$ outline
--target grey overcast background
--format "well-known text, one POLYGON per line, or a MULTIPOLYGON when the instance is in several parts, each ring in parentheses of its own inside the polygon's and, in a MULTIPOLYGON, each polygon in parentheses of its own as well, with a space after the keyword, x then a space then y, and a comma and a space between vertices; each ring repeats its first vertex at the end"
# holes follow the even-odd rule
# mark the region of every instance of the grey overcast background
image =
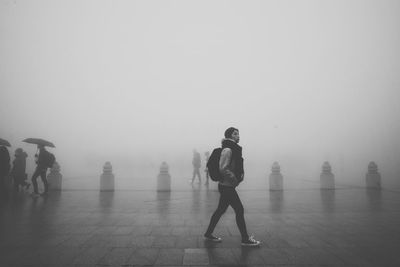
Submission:
POLYGON ((294 184, 299 178, 318 182, 322 163, 327 160, 331 163, 337 183, 364 186, 368 161, 376 161, 382 176, 383 187, 400 190, 400 53, 400 1, 319 1, 54 1, 2 1, 0 5, 0 136, 12 142, 11 154, 19 146, 29 153, 28 172, 33 173, 35 146, 20 142, 27 137, 42 137, 55 143, 54 153, 61 166, 65 185, 75 188, 85 179, 87 188, 97 187, 104 162, 109 160, 113 164, 117 188, 154 188, 159 166, 163 160, 169 162, 174 188, 186 188, 191 177, 192 148, 196 148, 201 154, 219 145, 225 129, 231 125, 239 128, 244 149, 246 180, 242 188, 267 188, 267 178, 273 161, 279 161, 286 185, 294 184))

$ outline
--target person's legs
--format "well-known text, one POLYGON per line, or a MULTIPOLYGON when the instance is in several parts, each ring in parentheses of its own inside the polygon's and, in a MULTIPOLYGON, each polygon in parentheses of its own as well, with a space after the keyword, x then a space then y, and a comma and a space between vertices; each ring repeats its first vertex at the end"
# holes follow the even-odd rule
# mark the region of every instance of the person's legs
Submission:
POLYGON ((36 194, 38 194, 38 190, 37 177, 40 175, 40 171, 37 167, 31 179, 32 181, 34 192, 36 194))
POLYGON ((192 184, 194 181, 196 176, 200 177, 199 178, 199 181, 201 181, 200 173, 199 172, 199 168, 195 167, 194 166, 193 171, 192 184))
POLYGON ((17 178, 16 180, 15 176, 13 180, 14 190, 15 192, 19 192, 19 187, 20 183, 19 182, 17 178))
POLYGON ((241 201, 235 189, 233 189, 232 193, 230 196, 230 204, 234 210, 236 215, 236 222, 238 227, 241 234, 242 240, 246 240, 249 238, 244 217, 244 209, 241 201))
POLYGON ((26 190, 28 189, 30 185, 27 181, 27 174, 25 173, 22 179, 21 185, 23 188, 24 186, 26 190))
POLYGON ((43 169, 40 174, 42 181, 44 185, 44 193, 48 193, 48 183, 46 177, 46 175, 47 169, 43 169))
POLYGON ((229 205, 229 193, 226 189, 225 186, 218 185, 218 189, 220 193, 220 197, 218 206, 211 218, 210 221, 208 228, 205 234, 206 236, 212 234, 218 222, 227 209, 229 205))
POLYGON ((242 240, 241 245, 244 246, 251 246, 249 247, 259 246, 261 242, 256 240, 251 236, 250 238, 249 235, 248 235, 244 217, 244 209, 240 199, 235 189, 233 189, 230 200, 230 204, 235 211, 236 217, 236 222, 238 227, 241 234, 242 240))
POLYGON ((26 183, 26 180, 24 180, 21 185, 21 186, 25 186, 26 189, 28 189, 30 185, 27 181, 26 183))
POLYGON ((200 168, 196 168, 196 175, 197 175, 199 179, 199 183, 201 183, 201 179, 200 168))

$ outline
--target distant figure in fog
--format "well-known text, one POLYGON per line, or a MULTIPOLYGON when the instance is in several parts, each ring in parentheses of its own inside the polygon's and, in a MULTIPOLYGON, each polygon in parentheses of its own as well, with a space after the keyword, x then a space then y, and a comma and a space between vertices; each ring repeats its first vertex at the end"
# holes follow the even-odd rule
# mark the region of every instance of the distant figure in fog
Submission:
MULTIPOLYGON (((208 185, 209 183, 209 172, 207 166, 205 168, 205 172, 206 180, 205 185, 208 185)), ((208 151, 204 153, 205 157, 205 163, 206 165, 208 161, 210 156, 210 152, 208 151)))
POLYGON ((44 192, 41 194, 45 196, 48 192, 48 183, 46 177, 47 169, 48 167, 46 163, 47 156, 49 152, 44 148, 46 147, 42 145, 38 145, 39 154, 35 154, 35 159, 37 166, 33 175, 31 179, 32 179, 32 183, 33 185, 34 191, 32 194, 33 197, 39 196, 37 180, 38 176, 40 176, 42 181, 44 185, 44 192))
POLYGON ((242 147, 238 145, 240 138, 238 129, 231 127, 224 132, 225 139, 222 140, 222 149, 219 164, 219 169, 221 176, 218 186, 218 189, 220 193, 220 197, 218 207, 212 216, 207 230, 204 235, 205 239, 215 242, 220 242, 223 240, 219 237, 217 237, 212 234, 219 220, 230 205, 234 209, 236 216, 236 222, 241 234, 241 246, 260 246, 260 241, 255 240, 253 237, 248 235, 244 217, 244 209, 240 199, 235 189, 238 184, 244 180, 244 174, 242 152, 242 147))
POLYGON ((17 148, 15 151, 15 158, 13 162, 13 166, 11 171, 11 175, 13 178, 15 192, 19 192, 20 186, 23 187, 24 185, 27 190, 29 188, 30 184, 26 182, 27 177, 26 170, 26 163, 27 153, 22 150, 21 148, 17 148))
POLYGON ((193 169, 193 175, 191 184, 192 183, 193 183, 196 176, 198 176, 199 182, 200 184, 201 182, 201 176, 200 172, 201 162, 201 157, 199 152, 197 152, 194 148, 193 153, 193 157, 192 161, 193 169))
POLYGON ((0 146, 0 199, 4 199, 8 198, 7 184, 6 180, 10 170, 10 157, 8 149, 4 146, 0 146))

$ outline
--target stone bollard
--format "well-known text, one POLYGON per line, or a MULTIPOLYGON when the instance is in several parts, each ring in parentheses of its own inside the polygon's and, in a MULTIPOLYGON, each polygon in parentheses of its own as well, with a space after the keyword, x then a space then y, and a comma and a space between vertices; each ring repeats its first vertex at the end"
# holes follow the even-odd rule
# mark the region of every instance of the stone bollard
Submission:
POLYGON ((322 168, 322 172, 320 176, 320 189, 335 189, 335 186, 334 175, 332 172, 331 165, 327 161, 323 163, 322 168))
POLYGON ((160 167, 160 172, 158 176, 157 183, 157 191, 171 191, 171 177, 169 173, 169 168, 166 162, 162 162, 161 166, 160 167))
POLYGON ((47 177, 47 178, 49 185, 49 190, 54 191, 61 191, 62 189, 62 175, 60 172, 60 167, 58 163, 56 162, 54 162, 54 163, 47 177))
POLYGON ((282 191, 283 189, 283 177, 281 173, 280 172, 280 166, 278 162, 274 162, 271 168, 271 172, 272 171, 269 177, 269 190, 272 191, 282 191))
POLYGON ((103 167, 103 173, 100 178, 100 191, 114 191, 114 176, 112 172, 112 166, 110 162, 106 162, 103 167))
POLYGON ((368 189, 380 189, 381 187, 381 176, 379 172, 378 171, 378 167, 376 163, 372 161, 372 162, 369 163, 368 167, 368 171, 366 175, 366 185, 368 189))

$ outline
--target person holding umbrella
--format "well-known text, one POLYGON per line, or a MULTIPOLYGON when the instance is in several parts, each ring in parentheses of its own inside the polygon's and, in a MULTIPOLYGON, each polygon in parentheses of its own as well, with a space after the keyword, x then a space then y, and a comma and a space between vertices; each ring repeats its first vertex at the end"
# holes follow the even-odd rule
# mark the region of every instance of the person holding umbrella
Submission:
POLYGON ((56 147, 52 143, 42 139, 34 138, 29 138, 22 141, 33 144, 37 144, 38 149, 39 153, 35 154, 36 162, 37 165, 34 173, 31 178, 33 186, 34 191, 32 194, 33 197, 39 196, 38 188, 37 179, 40 175, 42 181, 44 185, 44 191, 41 195, 46 195, 48 192, 48 183, 46 177, 47 169, 53 164, 55 160, 54 155, 49 152, 45 149, 45 146, 56 147))
POLYGON ((46 176, 47 170, 48 168, 46 160, 47 160, 47 155, 45 154, 49 152, 46 150, 44 145, 39 144, 37 147, 38 147, 39 153, 35 154, 36 162, 37 165, 34 173, 31 178, 33 186, 34 191, 31 196, 39 196, 37 179, 40 175, 42 181, 44 185, 44 193, 43 191, 42 195, 46 195, 48 192, 48 182, 46 176))

